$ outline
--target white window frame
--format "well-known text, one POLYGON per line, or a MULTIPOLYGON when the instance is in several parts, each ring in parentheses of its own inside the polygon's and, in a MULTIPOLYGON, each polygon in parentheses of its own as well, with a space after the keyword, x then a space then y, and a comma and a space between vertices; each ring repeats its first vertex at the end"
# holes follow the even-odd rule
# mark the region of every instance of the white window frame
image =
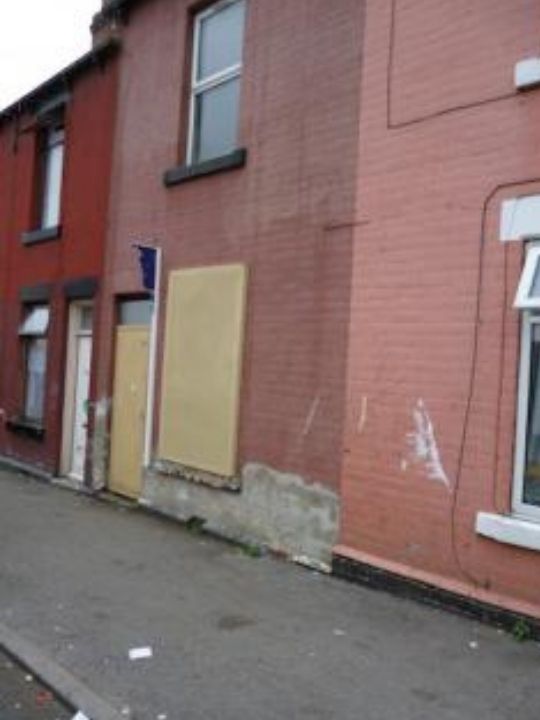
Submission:
POLYGON ((525 310, 530 309, 540 309, 540 295, 537 297, 531 297, 530 294, 537 269, 539 268, 540 254, 540 246, 535 245, 528 250, 524 266, 518 286, 514 302, 514 307, 525 310))
POLYGON ((42 229, 56 228, 60 223, 62 208, 63 179, 65 163, 65 128, 62 122, 46 129, 41 162, 40 213, 39 224, 42 229), (57 148, 61 148, 60 166, 60 179, 57 192, 53 195, 53 186, 51 186, 51 167, 53 155, 57 148), (47 222, 50 216, 54 217, 54 222, 47 222))
POLYGON ((72 467, 71 463, 72 457, 72 445, 74 429, 77 360, 77 339, 84 336, 92 338, 95 308, 92 300, 85 300, 81 301, 75 301, 70 304, 68 316, 68 333, 66 357, 66 365, 64 391, 63 430, 62 435, 61 470, 63 475, 69 476, 72 467), (83 315, 86 309, 91 309, 91 323, 89 328, 83 328, 83 315))
POLYGON ((194 162, 195 136, 195 120, 197 100, 198 96, 209 90, 241 77, 243 66, 243 60, 202 80, 197 79, 200 45, 201 28, 204 20, 228 7, 237 3, 245 3, 247 0, 221 0, 196 15, 194 21, 194 34, 192 60, 189 123, 187 159, 187 164, 191 166, 194 162))
POLYGON ((524 478, 526 455, 527 429, 529 402, 530 378, 531 343, 533 326, 540 325, 540 315, 527 310, 523 312, 521 334, 521 352, 519 373, 515 451, 514 475, 512 497, 512 509, 515 514, 524 518, 540 521, 540 506, 536 506, 523 502, 524 478))

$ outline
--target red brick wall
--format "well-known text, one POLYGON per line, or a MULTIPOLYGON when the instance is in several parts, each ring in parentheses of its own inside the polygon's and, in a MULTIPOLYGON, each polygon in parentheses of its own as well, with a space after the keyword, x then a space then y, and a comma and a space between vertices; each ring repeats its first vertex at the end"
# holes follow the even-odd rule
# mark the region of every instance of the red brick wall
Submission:
POLYGON ((498 602, 530 604, 540 613, 540 557, 536 553, 502 545, 475 535, 474 524, 477 511, 507 512, 510 507, 518 349, 518 313, 511 308, 522 257, 521 243, 503 247, 498 238, 500 202, 506 197, 538 190, 540 174, 540 91, 519 95, 513 89, 514 62, 538 53, 539 0, 383 0, 368 1, 360 145, 349 362, 346 455, 342 481, 343 521, 340 552, 374 560, 498 602), (415 431, 413 412, 421 399, 432 426, 447 485, 413 453, 411 434, 415 431))
POLYGON ((249 150, 245 168, 166 189, 162 185, 162 172, 181 161, 177 147, 183 147, 186 106, 181 94, 185 82, 190 3, 185 0, 157 0, 137 6, 124 29, 108 258, 108 307, 103 317, 100 393, 110 395, 112 294, 134 292, 140 288, 135 255, 131 246, 135 240, 156 239, 164 249, 165 271, 184 267, 240 261, 249 264, 250 274, 246 357, 241 410, 240 462, 257 461, 335 486, 338 482, 342 443, 352 235, 348 224, 353 217, 364 5, 356 0, 249 0, 242 93, 240 144, 249 150))
POLYGON ((0 453, 36 465, 49 472, 57 472, 60 450, 67 315, 67 302, 63 293, 63 282, 90 276, 99 277, 102 271, 110 172, 111 147, 115 105, 116 65, 112 59, 102 67, 93 68, 77 78, 70 89, 71 98, 66 111, 66 155, 62 205, 62 238, 33 246, 24 246, 21 241, 22 232, 34 229, 33 206, 36 137, 31 116, 26 114, 19 119, 17 143, 13 145, 17 126, 15 120, 0 127, 0 237, 0 363, 0 407, 5 411, 0 423, 0 453), (21 413, 23 402, 22 359, 18 331, 22 315, 20 288, 48 282, 53 285, 47 375, 45 437, 42 441, 26 438, 7 429, 5 422, 8 418, 21 413))

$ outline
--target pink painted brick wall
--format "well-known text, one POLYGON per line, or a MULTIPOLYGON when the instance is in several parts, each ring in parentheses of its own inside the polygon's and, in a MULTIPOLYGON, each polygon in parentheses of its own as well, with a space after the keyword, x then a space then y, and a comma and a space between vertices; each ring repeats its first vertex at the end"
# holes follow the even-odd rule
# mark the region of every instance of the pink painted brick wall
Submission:
POLYGON ((359 165, 347 398, 346 458, 342 478, 343 512, 342 549, 363 553, 407 569, 428 573, 442 583, 463 582, 468 592, 490 594, 533 605, 540 616, 540 555, 478 537, 473 528, 477 511, 509 511, 510 505, 518 351, 518 312, 511 309, 522 258, 521 243, 503 246, 497 237, 501 199, 539 190, 540 168, 537 161, 540 144, 540 91, 519 95, 513 89, 513 64, 538 52, 539 0, 371 0, 367 5, 359 165), (420 399, 430 419, 448 486, 414 455, 410 434, 416 431, 413 414, 420 399), (478 330, 477 356, 469 415, 466 421, 475 335, 478 330), (483 210, 486 228, 481 244, 483 210))

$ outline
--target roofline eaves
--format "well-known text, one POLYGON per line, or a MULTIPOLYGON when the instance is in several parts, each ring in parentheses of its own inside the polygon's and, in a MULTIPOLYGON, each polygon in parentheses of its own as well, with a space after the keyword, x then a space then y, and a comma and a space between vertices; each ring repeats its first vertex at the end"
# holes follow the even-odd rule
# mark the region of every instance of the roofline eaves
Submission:
POLYGON ((116 54, 120 48, 120 41, 115 38, 97 45, 89 51, 30 91, 0 111, 0 125, 25 112, 30 111, 50 96, 65 90, 66 84, 82 73, 108 60, 116 54))

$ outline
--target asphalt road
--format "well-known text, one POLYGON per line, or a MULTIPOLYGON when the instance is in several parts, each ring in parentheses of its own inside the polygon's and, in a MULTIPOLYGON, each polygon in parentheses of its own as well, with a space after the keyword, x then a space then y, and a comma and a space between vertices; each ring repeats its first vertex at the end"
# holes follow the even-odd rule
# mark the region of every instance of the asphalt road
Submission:
POLYGON ((142 720, 438 720, 538 720, 540 704, 540 644, 519 642, 495 629, 441 611, 350 584, 265 557, 256 560, 233 546, 187 532, 178 524, 88 498, 0 470, 0 622, 27 639, 129 718, 142 720), (151 646, 153 657, 130 661, 129 649, 151 646))
POLYGON ((65 706, 27 670, 16 663, 0 649, 0 720, 71 720, 74 714, 65 706))

